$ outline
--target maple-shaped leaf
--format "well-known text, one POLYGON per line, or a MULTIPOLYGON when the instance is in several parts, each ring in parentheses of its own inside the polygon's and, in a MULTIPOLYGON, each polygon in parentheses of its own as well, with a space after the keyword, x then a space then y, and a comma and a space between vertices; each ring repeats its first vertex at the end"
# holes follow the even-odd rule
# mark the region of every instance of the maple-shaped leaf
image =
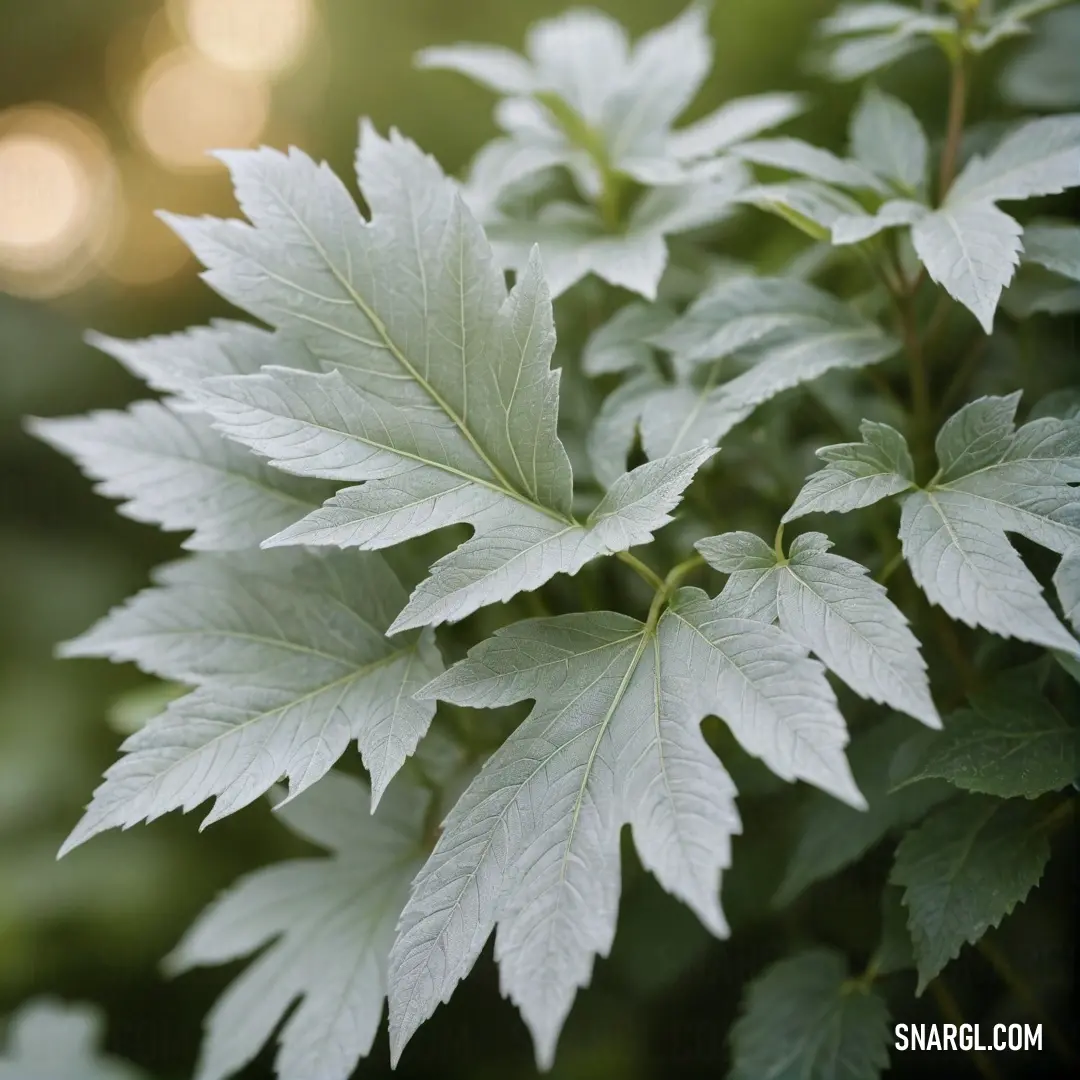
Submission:
POLYGON ((417 56, 420 67, 456 71, 509 98, 495 113, 508 138, 496 142, 505 163, 509 146, 517 150, 516 161, 532 150, 536 160, 502 180, 503 186, 523 177, 524 173, 559 163, 570 168, 587 196, 596 194, 603 182, 600 172, 603 167, 646 184, 682 183, 694 176, 694 165, 798 114, 804 106, 798 94, 770 93, 732 100, 683 129, 672 126, 697 93, 712 65, 712 44, 707 31, 708 3, 693 3, 673 21, 631 44, 625 29, 614 19, 600 11, 576 9, 534 25, 527 35, 525 56, 484 43, 429 47, 417 56))
POLYGON ((0 1049, 0 1080, 140 1080, 145 1074, 126 1061, 102 1053, 104 1018, 96 1007, 80 1004, 68 1004, 49 998, 35 998, 23 1005, 7 1022, 6 1043, 0 1049))
POLYGON ((898 494, 914 487, 914 465, 907 443, 902 434, 886 424, 865 420, 860 424, 861 442, 831 445, 818 450, 816 455, 827 463, 825 468, 810 476, 791 507, 781 519, 785 523, 812 512, 844 512, 873 504, 888 496, 898 494))
POLYGON ((133 661, 150 673, 197 687, 124 741, 122 758, 108 770, 85 815, 61 849, 67 851, 107 828, 130 826, 180 807, 188 811, 208 798, 217 797, 206 824, 248 805, 285 776, 293 796, 319 781, 355 738, 373 779, 375 802, 427 729, 435 708, 412 695, 442 669, 432 630, 387 637, 386 632, 406 593, 379 554, 337 553, 327 557, 298 552, 264 552, 254 556, 201 556, 160 570, 157 586, 137 595, 63 650, 67 656, 106 656, 115 661, 133 661))
POLYGON ((507 135, 486 146, 473 164, 464 196, 486 222, 501 262, 515 268, 525 265, 531 245, 539 242, 553 295, 558 295, 590 272, 652 299, 668 258, 665 237, 718 221, 730 212, 746 172, 723 156, 740 143, 799 114, 804 106, 798 94, 770 93, 733 100, 686 128, 674 129, 674 122, 692 100, 712 65, 712 44, 707 32, 708 4, 695 2, 680 16, 631 45, 625 29, 610 16, 594 10, 574 10, 531 27, 524 57, 499 47, 469 44, 428 48, 419 55, 420 66, 460 72, 504 95, 495 117, 507 135), (552 202, 523 219, 507 212, 500 201, 505 193, 557 165, 569 171, 587 205, 552 202), (632 204, 633 184, 650 190, 632 204))
POLYGON ((395 783, 372 816, 364 783, 333 771, 297 799, 279 807, 276 815, 298 836, 328 850, 329 855, 291 860, 252 872, 231 886, 202 913, 164 963, 173 974, 199 966, 225 964, 258 952, 257 956, 227 989, 208 1014, 196 1080, 224 1080, 248 1064, 281 1026, 274 1070, 279 1080, 347 1080, 371 1049, 384 1011, 387 956, 411 878, 421 864, 424 815, 430 792, 395 783))
POLYGON ((670 354, 674 379, 663 378, 648 352, 635 351, 631 378, 605 401, 589 441, 595 471, 602 480, 623 469, 638 425, 645 454, 652 460, 702 445, 713 445, 765 401, 838 368, 859 368, 889 358, 900 344, 874 323, 822 291, 791 277, 762 278, 740 274, 723 279, 703 293, 681 316, 664 324, 646 340, 670 354))
POLYGON ((1056 618, 1037 582, 1005 535, 1011 531, 1062 554, 1080 542, 1080 497, 1075 486, 1080 480, 1080 420, 1042 415, 1017 428, 1014 419, 1020 396, 983 397, 963 407, 944 424, 936 439, 939 473, 922 489, 915 484, 912 460, 903 436, 886 425, 863 422, 864 443, 829 446, 817 452, 830 464, 809 478, 784 521, 812 512, 843 512, 901 493, 900 540, 913 577, 931 601, 961 622, 1080 656, 1080 646, 1056 618))
POLYGON ((743 747, 786 780, 804 779, 859 807, 864 804, 844 757, 845 727, 821 668, 797 643, 773 627, 727 615, 722 604, 696 589, 681 589, 662 616, 645 623, 607 611, 515 623, 499 631, 427 688, 422 695, 476 707, 494 707, 534 698, 535 708, 483 768, 450 813, 433 853, 415 882, 390 960, 391 1039, 395 1061, 411 1034, 469 971, 493 928, 503 991, 518 1005, 532 1033, 539 1065, 547 1068, 577 989, 589 981, 595 955, 607 955, 613 941, 619 892, 619 830, 629 822, 641 861, 717 935, 728 933, 718 898, 720 873, 729 861, 729 835, 739 830, 732 782, 701 736, 700 721, 709 713, 725 720, 743 747))
POLYGON ((941 722, 930 695, 925 663, 903 613, 890 601, 883 586, 868 577, 865 566, 829 552, 832 544, 823 533, 805 533, 794 540, 786 557, 754 534, 739 532, 700 540, 695 546, 713 567, 732 576, 719 599, 728 603, 731 612, 768 622, 779 621, 780 628, 816 655, 857 693, 906 713, 935 729, 941 722))
POLYGON ((1043 417, 1016 428, 1014 418, 1021 394, 1004 397, 983 397, 962 408, 945 423, 936 438, 939 474, 926 488, 904 496, 899 537, 913 576, 930 600, 958 620, 999 634, 1078 654, 1080 647, 1054 615, 1038 583, 1004 535, 1011 531, 1058 552, 1066 552, 1080 540, 1080 494, 1072 485, 1080 481, 1080 421, 1043 417))
POLYGON ((571 466, 557 434, 559 378, 549 365, 555 342, 550 297, 535 255, 509 295, 483 232, 434 161, 396 134, 386 141, 365 124, 358 156, 358 174, 373 217, 367 222, 334 174, 294 149, 288 156, 269 150, 224 154, 250 224, 209 219, 168 219, 209 268, 204 276, 220 293, 277 328, 285 361, 300 344, 324 371, 269 365, 256 373, 204 379, 199 399, 223 432, 291 473, 366 483, 340 491, 325 507, 273 539, 273 544, 385 547, 448 525, 469 521, 475 537, 438 563, 390 630, 460 619, 478 607, 539 586, 558 572, 574 573, 591 558, 649 541, 709 454, 696 451, 639 469, 582 524, 573 518, 571 466))

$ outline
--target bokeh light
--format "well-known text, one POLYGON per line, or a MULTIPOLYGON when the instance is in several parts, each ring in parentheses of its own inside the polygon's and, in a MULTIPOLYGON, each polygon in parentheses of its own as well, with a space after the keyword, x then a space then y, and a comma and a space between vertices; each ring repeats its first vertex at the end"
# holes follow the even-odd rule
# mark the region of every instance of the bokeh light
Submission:
POLYGON ((117 197, 116 171, 106 143, 97 127, 85 117, 50 105, 29 105, 0 112, 0 289, 20 295, 39 297, 57 296, 83 283, 106 246, 116 223, 117 197))
POLYGON ((150 152, 162 164, 171 169, 212 169, 216 164, 206 153, 214 149, 252 145, 262 132, 269 115, 269 89, 263 80, 255 76, 224 70, 191 49, 177 49, 162 56, 148 68, 136 89, 133 102, 135 128, 150 152))
POLYGON ((313 20, 312 0, 186 0, 184 11, 186 30, 192 44, 207 59, 224 68, 240 72, 257 72, 269 74, 285 70, 297 61, 307 45, 313 20))

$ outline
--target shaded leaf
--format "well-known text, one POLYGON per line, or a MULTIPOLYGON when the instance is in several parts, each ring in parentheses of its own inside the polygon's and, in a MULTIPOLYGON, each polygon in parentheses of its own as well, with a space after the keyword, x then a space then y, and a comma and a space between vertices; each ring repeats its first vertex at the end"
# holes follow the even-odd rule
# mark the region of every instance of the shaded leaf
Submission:
POLYGON ((919 827, 907 833, 899 845, 890 880, 903 888, 919 977, 918 994, 958 953, 965 942, 973 944, 989 929, 998 925, 1039 881, 1051 850, 1045 833, 1040 828, 1042 806, 1021 799, 1001 800, 979 795, 963 795, 936 810, 919 827))
POLYGON ((849 977, 843 956, 831 950, 817 949, 775 963, 748 986, 742 1012, 731 1033, 733 1063, 730 1080, 861 1080, 876 1080, 888 1065, 889 1015, 885 1003, 875 991, 849 977))

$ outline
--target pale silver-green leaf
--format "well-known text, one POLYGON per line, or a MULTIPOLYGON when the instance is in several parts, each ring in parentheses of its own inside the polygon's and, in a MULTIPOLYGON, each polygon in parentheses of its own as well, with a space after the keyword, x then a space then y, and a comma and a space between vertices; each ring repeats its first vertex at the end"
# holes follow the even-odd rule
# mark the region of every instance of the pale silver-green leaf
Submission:
POLYGON ((217 797, 207 823, 246 806, 286 776, 292 796, 317 782, 355 739, 374 781, 376 800, 427 729, 435 709, 412 695, 442 669, 431 630, 390 639, 385 634, 406 593, 380 556, 368 553, 335 554, 327 557, 298 552, 276 552, 240 557, 204 556, 166 568, 159 576, 159 585, 134 597, 65 649, 66 654, 136 662, 147 672, 197 686, 124 742, 122 757, 107 772, 86 813, 63 847, 65 852, 105 829, 128 826, 217 797))
POLYGON ((594 613, 523 622, 504 628, 430 686, 425 693, 462 705, 496 707, 531 697, 537 703, 529 717, 487 763, 452 812, 404 910, 390 961, 391 1041, 395 1060, 412 1033, 468 972, 494 927, 504 992, 518 1004, 534 1036, 540 1066, 548 1065, 576 990, 590 980, 594 954, 606 955, 613 940, 619 890, 618 841, 620 825, 630 822, 640 857, 667 889, 689 903, 715 934, 727 933, 717 896, 720 870, 729 862, 729 835, 738 829, 731 782, 701 737, 698 725, 708 712, 723 717, 744 747, 786 779, 805 778, 857 806, 863 803, 843 756, 846 731, 820 667, 776 628, 726 616, 722 605, 697 590, 680 590, 654 631, 625 615, 594 613))
POLYGON ((230 886, 198 918, 165 962, 171 973, 233 961, 260 952, 224 992, 209 1014, 195 1080, 225 1080, 249 1063, 280 1026, 275 1071, 279 1080, 347 1080, 371 1049, 383 1014, 388 952, 411 879, 422 859, 421 836, 427 791, 395 785, 372 816, 366 786, 352 777, 332 771, 315 787, 276 813, 298 835, 330 850, 328 857, 295 859, 255 871, 230 886))

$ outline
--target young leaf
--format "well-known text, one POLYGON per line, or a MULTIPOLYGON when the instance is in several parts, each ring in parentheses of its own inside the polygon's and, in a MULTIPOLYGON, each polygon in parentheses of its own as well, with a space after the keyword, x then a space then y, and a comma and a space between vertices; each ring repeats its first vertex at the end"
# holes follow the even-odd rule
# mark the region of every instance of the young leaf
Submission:
POLYGON ((1044 417, 1016 429, 1013 421, 1020 394, 982 398, 966 406, 947 421, 936 438, 940 477, 925 489, 905 497, 899 535, 914 578, 930 599, 954 618, 969 625, 1076 654, 1080 648, 1055 617, 1036 582, 1004 535, 1011 530, 1062 553, 1080 540, 1080 501, 1070 484, 1080 480, 1080 422, 1044 417))
POLYGON ((296 478, 271 468, 214 431, 206 417, 162 402, 138 402, 125 411, 98 411, 87 416, 33 421, 30 432, 75 459, 86 474, 98 482, 94 490, 103 496, 125 500, 119 512, 137 521, 156 524, 168 531, 193 530, 183 546, 192 550, 219 551, 252 548, 316 508, 334 489, 327 483, 296 478))
POLYGON ((618 837, 621 824, 630 823, 642 862, 718 936, 727 933, 717 894, 721 869, 729 863, 728 836, 739 829, 732 783, 701 737, 699 722, 711 712, 725 719, 744 748, 786 779, 805 778, 856 806, 864 805, 844 759, 845 728, 821 669, 792 641, 773 627, 726 617, 723 607, 696 589, 680 590, 656 626, 611 613, 592 613, 523 622, 504 628, 426 689, 427 694, 462 705, 496 707, 532 697, 535 709, 490 760, 456 805, 402 915, 390 963, 391 1039, 395 1061, 412 1033, 468 972, 494 926, 504 992, 518 1004, 530 1028, 541 1068, 550 1064, 558 1034, 578 987, 589 982, 594 954, 606 955, 613 939, 619 887, 618 837))
POLYGON ((91 1006, 62 1003, 49 998, 36 998, 26 1003, 8 1022, 6 1046, 0 1049, 0 1080, 139 1080, 145 1075, 129 1063, 101 1053, 104 1023, 99 1010, 91 1006))
POLYGON ((673 124, 693 99, 712 64, 712 43, 707 32, 708 4, 694 3, 672 22, 648 34, 631 47, 625 29, 608 16, 592 10, 576 10, 536 24, 528 33, 527 58, 486 46, 462 45, 424 50, 419 57, 420 66, 458 71, 499 92, 515 96, 502 103, 496 118, 511 137, 498 156, 514 162, 514 169, 485 171, 486 206, 495 208, 500 191, 531 173, 559 163, 569 168, 584 196, 593 202, 612 176, 630 178, 647 185, 681 184, 709 175, 696 164, 799 113, 804 107, 799 95, 775 93, 734 100, 686 128, 673 131, 673 124))
MULTIPOLYGON (((822 533, 807 533, 795 539, 785 560, 776 561, 770 570, 742 572, 775 575, 776 616, 782 629, 814 654, 861 696, 905 712, 931 727, 940 727, 940 719, 930 696, 925 664, 903 614, 888 598, 884 587, 868 577, 865 566, 828 552, 832 542, 822 533)), ((720 569, 711 557, 710 539, 695 545, 710 563, 720 569)))
POLYGON ((906 441, 901 433, 886 424, 865 420, 859 425, 863 441, 859 443, 839 444, 818 449, 817 456, 828 463, 826 467, 809 478, 792 506, 781 519, 784 523, 813 512, 844 512, 871 505, 883 499, 914 487, 914 466, 906 441))
POLYGON ((951 194, 949 200, 939 209, 915 222, 912 229, 912 241, 916 252, 933 280, 943 286, 952 297, 972 311, 988 334, 992 332, 994 315, 1002 291, 1011 281, 1020 257, 1022 228, 1018 222, 989 202, 965 202, 951 194))
POLYGON ((286 775, 293 797, 320 779, 355 738, 374 781, 374 802, 427 729, 435 708, 412 695, 442 669, 432 630, 387 639, 385 630, 404 600, 404 591, 380 555, 338 554, 324 558, 296 552, 273 552, 254 557, 203 557, 168 567, 158 575, 159 587, 144 591, 65 648, 66 655, 131 660, 150 673, 198 686, 123 743, 124 756, 108 770, 85 815, 61 849, 64 853, 105 829, 129 826, 180 807, 188 811, 209 797, 218 797, 204 825, 246 806, 286 775))
POLYGON ((829 151, 794 138, 779 138, 767 140, 759 140, 742 144, 733 151, 737 157, 747 162, 797 174, 809 179, 858 191, 863 190, 885 195, 889 193, 888 186, 873 172, 858 161, 841 160, 829 151))
POLYGON ((850 132, 851 151, 857 161, 884 179, 896 184, 901 190, 916 193, 921 191, 925 185, 929 156, 929 144, 921 125, 909 107, 903 102, 872 87, 868 87, 852 118, 850 132))
POLYGON ((883 360, 895 352, 899 344, 876 325, 823 292, 792 278, 757 278, 741 274, 722 281, 697 299, 682 316, 649 340, 673 354, 675 383, 664 383, 652 368, 645 368, 601 415, 594 440, 610 454, 604 469, 615 467, 615 454, 633 444, 632 424, 639 419, 645 456, 654 459, 681 452, 695 445, 714 444, 761 405, 781 392, 817 378, 835 368, 858 368, 883 360), (734 355, 733 362, 746 369, 725 381, 721 377, 731 365, 719 363, 734 355), (615 438, 615 418, 626 427, 623 441, 615 438))
POLYGON ((275 1070, 278 1080, 347 1080, 371 1049, 384 1011, 387 956, 410 880, 422 860, 421 835, 428 792, 395 784, 372 817, 367 792, 361 781, 332 771, 314 788, 278 809, 278 816, 295 834, 329 850, 329 857, 297 859, 255 871, 232 885, 196 921, 164 963, 171 973, 233 961, 261 950, 256 960, 231 984, 209 1013, 196 1080, 224 1080, 250 1063, 297 1001, 301 1002, 281 1027, 275 1070))
POLYGON ((1026 124, 1007 137, 986 157, 972 158, 953 184, 942 207, 914 223, 912 241, 930 276, 975 314, 987 333, 992 331, 994 313, 1002 290, 1011 280, 1021 252, 1021 225, 993 204, 1003 200, 1019 200, 1061 192, 1080 185, 1080 115, 1039 119, 1026 124))
POLYGON ((600 211, 574 203, 550 202, 537 214, 526 219, 498 216, 485 223, 500 265, 520 272, 525 267, 535 244, 542 250, 547 281, 554 298, 590 274, 654 301, 668 260, 668 248, 665 237, 689 232, 728 218, 737 207, 739 195, 749 179, 744 168, 736 161, 722 160, 713 164, 706 179, 695 181, 689 178, 678 186, 654 187, 633 205, 624 224, 614 229, 600 211))
POLYGON ((908 782, 940 777, 965 790, 1006 798, 1025 797, 1030 799, 1068 786, 1080 773, 1080 727, 1067 721, 1043 695, 1030 677, 1011 675, 996 680, 991 686, 971 698, 971 709, 963 709, 949 716, 945 731, 930 744, 908 782))
POLYGON ((860 243, 887 229, 913 225, 931 212, 925 205, 906 199, 893 199, 884 203, 872 214, 861 212, 845 214, 833 219, 830 230, 831 243, 838 246, 860 243))
POLYGON ((761 1080, 765 1077, 790 1080, 876 1080, 888 1065, 889 1014, 883 999, 867 985, 849 978, 844 958, 833 950, 811 950, 773 964, 749 986, 740 1017, 731 1032, 733 1062, 730 1080, 761 1080))
POLYGON ((848 754, 854 776, 868 803, 867 812, 858 812, 817 792, 809 792, 803 800, 796 823, 796 844, 772 903, 778 907, 788 904, 812 884, 829 877, 858 860, 893 830, 912 824, 949 794, 950 790, 945 784, 929 784, 893 791, 893 771, 899 751, 911 736, 911 724, 898 717, 892 717, 853 738, 848 754))
POLYGON ((956 48, 959 44, 959 27, 955 18, 944 15, 931 15, 900 3, 886 2, 844 4, 818 25, 819 33, 827 42, 821 67, 828 76, 839 81, 854 80, 886 67, 935 40, 956 48))
POLYGON ((990 928, 994 927, 1024 899, 1040 879, 1050 851, 1046 834, 1039 826, 1045 808, 1022 799, 1001 800, 979 795, 964 795, 939 808, 917 828, 907 833, 898 847, 890 881, 905 888, 904 899, 916 957, 919 979, 918 994, 959 952, 965 942, 973 944, 990 928))

